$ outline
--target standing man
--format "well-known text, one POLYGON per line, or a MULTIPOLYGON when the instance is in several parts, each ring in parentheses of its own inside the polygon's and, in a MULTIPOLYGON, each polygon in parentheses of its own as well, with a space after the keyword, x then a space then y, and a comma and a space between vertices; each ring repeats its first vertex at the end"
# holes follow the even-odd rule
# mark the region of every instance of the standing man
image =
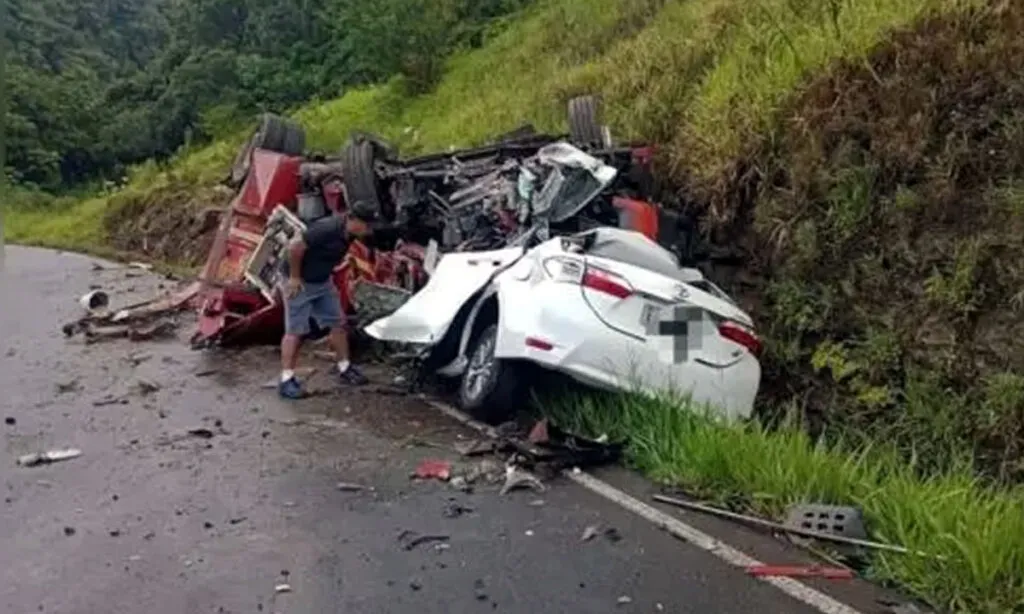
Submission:
POLYGON ((282 341, 282 371, 278 394, 285 399, 300 399, 306 394, 294 372, 302 337, 310 331, 310 318, 315 319, 319 327, 329 329, 329 342, 337 361, 338 377, 344 385, 365 385, 368 380, 350 361, 349 346, 339 294, 331 278, 334 268, 341 263, 347 252, 350 239, 367 237, 372 231, 365 217, 354 212, 357 207, 351 207, 347 216, 331 215, 310 223, 304 233, 289 245, 286 265, 288 278, 283 290, 285 305, 285 334, 282 341))

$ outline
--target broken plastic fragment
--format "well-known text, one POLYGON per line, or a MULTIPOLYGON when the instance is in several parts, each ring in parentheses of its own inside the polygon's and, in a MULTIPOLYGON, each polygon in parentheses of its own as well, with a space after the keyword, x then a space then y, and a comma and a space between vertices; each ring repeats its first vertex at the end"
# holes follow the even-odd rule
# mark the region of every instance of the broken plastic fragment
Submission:
POLYGON ((24 455, 18 458, 17 463, 19 466, 30 467, 73 459, 78 457, 82 454, 81 450, 75 449, 62 449, 24 455))
POLYGON ((545 487, 538 478, 528 472, 512 467, 508 467, 506 471, 506 478, 505 483, 501 490, 501 494, 504 495, 514 490, 525 488, 531 488, 538 492, 545 492, 545 487))
POLYGON ((292 591, 292 587, 288 584, 279 584, 275 586, 275 593, 288 593, 292 591))
POLYGON ((421 462, 417 467, 413 476, 419 479, 438 479, 445 481, 450 480, 452 464, 448 461, 428 459, 421 462))

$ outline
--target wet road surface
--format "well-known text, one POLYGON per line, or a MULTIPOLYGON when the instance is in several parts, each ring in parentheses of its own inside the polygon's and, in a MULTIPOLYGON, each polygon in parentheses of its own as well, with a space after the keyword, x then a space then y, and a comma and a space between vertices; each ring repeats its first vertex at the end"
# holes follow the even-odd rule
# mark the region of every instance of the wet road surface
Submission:
MULTIPOLYGON (((271 347, 236 352, 190 352, 181 339, 140 343, 119 340, 89 345, 62 337, 59 325, 80 315, 75 299, 96 283, 109 291, 114 306, 152 297, 163 279, 113 265, 97 271, 88 257, 8 246, 0 286, 0 413, 3 444, 0 463, 3 497, 0 519, 0 612, 119 613, 451 613, 497 611, 529 614, 571 612, 808 612, 813 611, 705 553, 668 537, 650 524, 569 483, 555 481, 542 493, 519 491, 500 497, 497 486, 484 485, 467 495, 438 482, 411 482, 409 474, 423 458, 459 458, 452 445, 473 435, 413 398, 351 391, 288 405, 260 385, 276 376, 276 354, 271 347), (18 455, 66 446, 84 451, 78 459, 34 468, 15 466, 18 455), (441 548, 431 542, 407 551, 402 532, 449 537, 441 548), (585 527, 615 528, 621 540, 598 537, 581 543, 585 527), (367 489, 353 492, 338 489, 339 482, 361 484, 367 489), (188 430, 206 428, 213 438, 190 437, 188 430), (278 584, 289 584, 292 591, 276 594, 278 584)), ((326 363, 310 384, 330 389, 326 363)), ((186 320, 179 333, 183 340, 190 331, 186 320)), ((383 382, 387 373, 370 373, 383 382)))

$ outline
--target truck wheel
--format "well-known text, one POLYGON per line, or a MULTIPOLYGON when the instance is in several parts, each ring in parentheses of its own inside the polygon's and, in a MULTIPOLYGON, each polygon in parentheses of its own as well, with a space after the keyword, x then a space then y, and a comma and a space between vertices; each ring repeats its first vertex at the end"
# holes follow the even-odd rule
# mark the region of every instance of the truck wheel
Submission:
POLYGON ((303 129, 298 125, 288 121, 285 127, 284 136, 282 140, 282 146, 279 152, 290 156, 302 156, 305 152, 306 135, 303 129))
POLYGON ((303 129, 297 124, 274 114, 267 113, 262 116, 260 125, 249 140, 243 145, 236 156, 231 168, 229 184, 236 188, 240 186, 247 176, 251 165, 251 157, 254 149, 263 149, 293 156, 301 155, 305 147, 305 134, 303 129))
POLYGON ((568 110, 571 140, 575 145, 600 147, 605 139, 601 121, 599 100, 594 96, 581 96, 570 100, 568 110))
POLYGON ((381 188, 374 164, 376 149, 371 141, 359 139, 351 143, 344 149, 342 162, 344 175, 343 182, 348 207, 352 207, 356 203, 361 202, 371 205, 377 213, 381 212, 381 188))
POLYGON ((501 423, 520 409, 523 398, 523 381, 521 377, 521 366, 513 361, 499 359, 495 357, 497 334, 497 324, 492 324, 477 335, 470 344, 469 363, 459 385, 459 399, 461 408, 477 419, 493 424, 501 423))

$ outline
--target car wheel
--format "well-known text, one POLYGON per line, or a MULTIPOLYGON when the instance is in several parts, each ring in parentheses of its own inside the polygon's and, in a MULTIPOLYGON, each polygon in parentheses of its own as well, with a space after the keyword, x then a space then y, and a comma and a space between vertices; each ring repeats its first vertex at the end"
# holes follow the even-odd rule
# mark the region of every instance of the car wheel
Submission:
POLYGON ((375 167, 376 149, 373 142, 366 140, 356 140, 348 145, 343 153, 343 183, 345 191, 347 206, 351 207, 360 202, 370 205, 377 212, 381 212, 381 190, 375 167))
POLYGON ((504 421, 519 409, 523 398, 519 365, 511 361, 499 359, 495 356, 497 336, 497 324, 492 324, 477 335, 470 345, 469 363, 459 385, 459 399, 461 408, 477 419, 493 424, 497 424, 504 421))
POLYGON ((582 96, 570 100, 568 110, 570 129, 570 137, 573 143, 580 146, 587 146, 600 147, 605 140, 604 133, 601 123, 599 100, 594 96, 582 96))

